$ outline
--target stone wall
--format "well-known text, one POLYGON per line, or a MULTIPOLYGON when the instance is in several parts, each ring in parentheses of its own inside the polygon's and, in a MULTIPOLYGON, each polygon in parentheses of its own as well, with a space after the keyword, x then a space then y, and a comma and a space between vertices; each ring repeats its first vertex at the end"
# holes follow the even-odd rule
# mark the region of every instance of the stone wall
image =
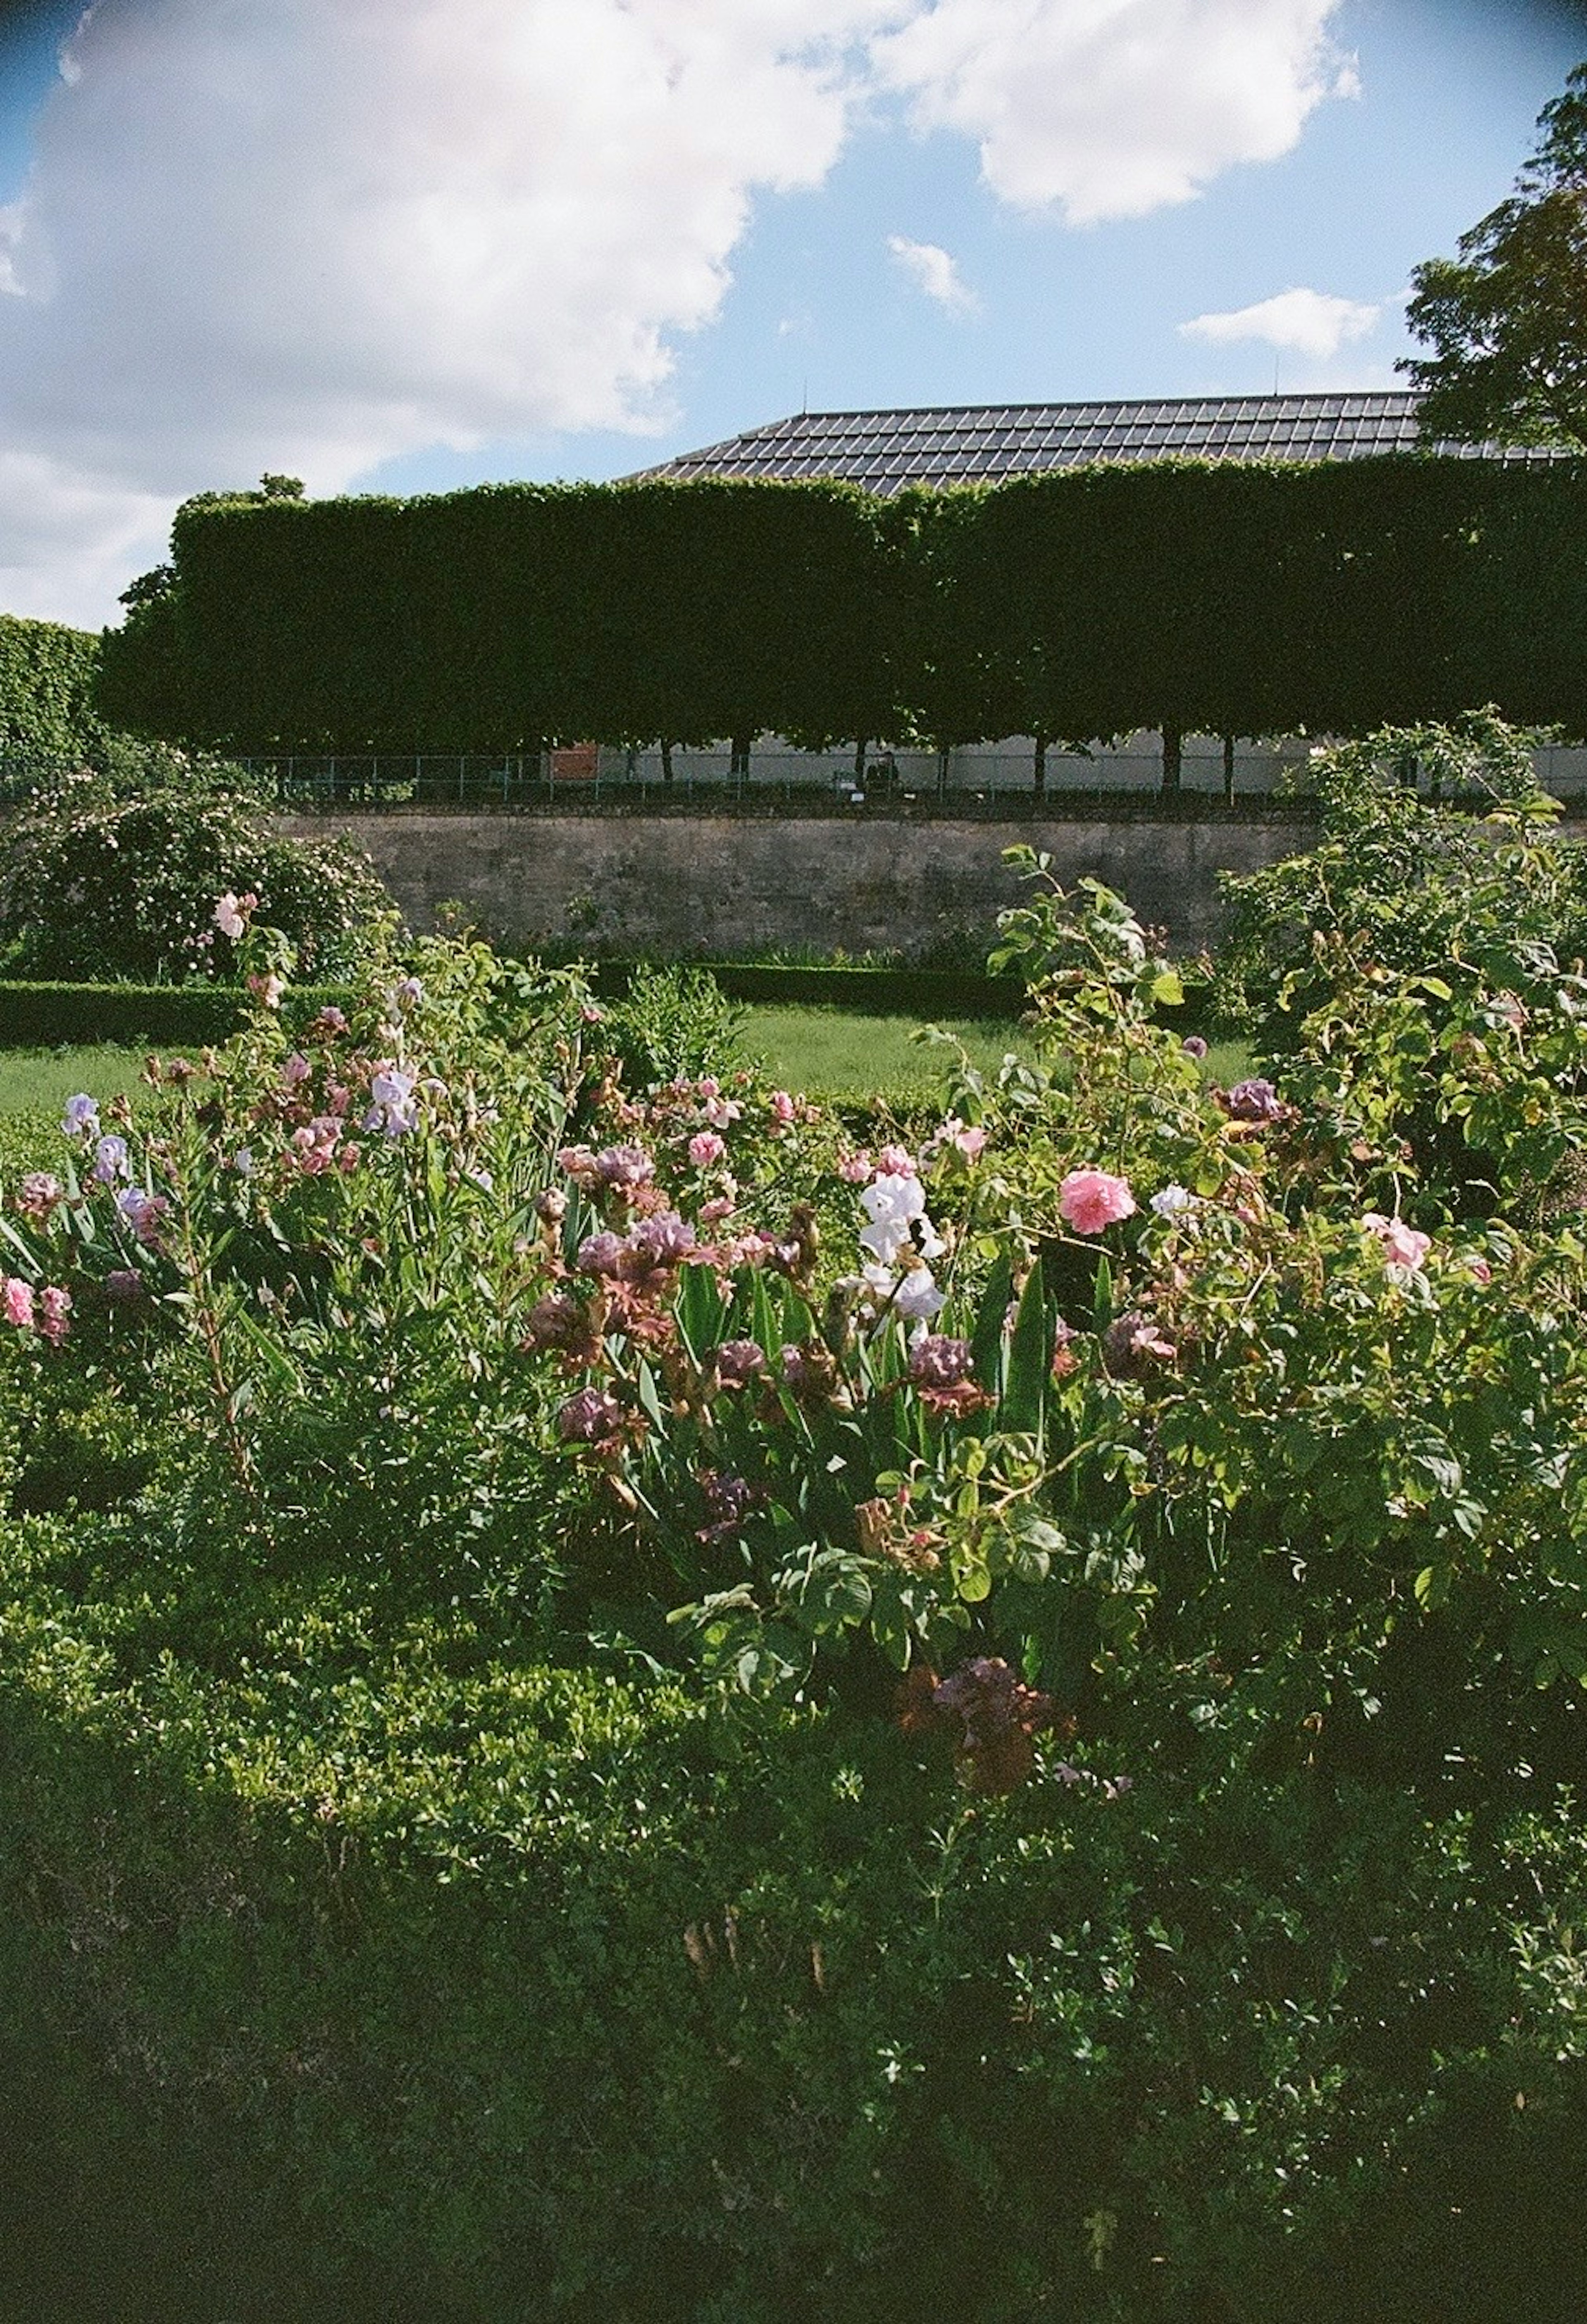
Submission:
POLYGON ((708 955, 804 945, 824 952, 895 948, 915 955, 964 932, 988 936, 998 910, 1019 895, 1019 882, 1001 859, 1004 846, 1024 838, 1049 853, 1065 885, 1090 873, 1124 893, 1143 920, 1167 927, 1176 951, 1193 950, 1212 937, 1217 908, 1216 871, 1257 869, 1311 844, 1310 826, 1287 817, 1046 819, 1023 825, 986 821, 614 816, 408 811, 380 815, 283 818, 284 828, 308 835, 343 829, 366 849, 414 928, 432 927, 438 906, 457 900, 481 933, 513 949, 553 939, 585 941, 595 950, 632 956, 708 955))

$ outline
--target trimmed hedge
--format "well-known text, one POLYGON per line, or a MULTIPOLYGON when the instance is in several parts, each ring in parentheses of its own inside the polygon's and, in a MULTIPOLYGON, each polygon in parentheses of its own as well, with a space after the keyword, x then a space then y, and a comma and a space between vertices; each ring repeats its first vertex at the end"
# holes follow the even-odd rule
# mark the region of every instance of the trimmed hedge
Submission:
POLYGON ((371 497, 310 503, 204 495, 178 512, 171 584, 151 591, 105 641, 100 706, 117 723, 243 752, 524 751, 549 739, 697 742, 777 731, 798 742, 881 735, 954 742, 1019 733, 1080 742, 1144 727, 1240 734, 1360 730, 1494 703, 1509 715, 1587 732, 1587 459, 1521 466, 1473 458, 1400 456, 1315 464, 1109 464, 881 502, 841 484, 706 479, 580 486, 502 485, 407 501, 371 497))
MULTIPOLYGON (((1026 1007, 1025 987, 1019 978, 950 971, 702 961, 683 964, 709 974, 728 999, 747 1003, 824 1006, 865 1014, 895 1014, 940 1018, 1018 1018, 1026 1007)), ((595 965, 592 982, 602 995, 624 995, 638 964, 604 961, 595 965)))
POLYGON ((75 758, 96 740, 102 730, 93 706, 100 655, 100 641, 93 634, 52 622, 0 614, 0 759, 75 758))
MULTIPOLYGON (((143 1041, 193 1048, 226 1042, 242 1025, 246 997, 239 987, 197 982, 182 986, 51 982, 0 982, 0 1048, 28 1048, 143 1041)), ((289 1023, 306 1021, 326 1004, 347 1005, 348 995, 343 988, 296 987, 286 994, 282 1010, 289 1023)))

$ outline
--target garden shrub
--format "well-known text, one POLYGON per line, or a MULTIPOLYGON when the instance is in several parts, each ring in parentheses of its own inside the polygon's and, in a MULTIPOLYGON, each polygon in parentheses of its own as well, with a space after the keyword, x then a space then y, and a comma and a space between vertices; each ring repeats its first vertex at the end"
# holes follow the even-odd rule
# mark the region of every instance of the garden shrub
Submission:
POLYGON ((679 1076, 695 1078, 740 1063, 744 1011, 727 999, 723 986, 709 970, 683 966, 641 966, 625 977, 622 996, 608 1007, 604 1039, 622 1065, 630 1087, 640 1090, 679 1076))
POLYGON ((274 831, 263 807, 242 794, 193 780, 197 771, 176 753, 163 779, 150 783, 147 752, 138 753, 139 786, 128 788, 125 773, 85 769, 42 786, 7 830, 0 870, 0 961, 13 977, 62 981, 165 982, 235 977, 235 945, 215 918, 217 899, 253 892, 264 917, 291 940, 309 976, 331 982, 347 973, 363 946, 363 930, 389 900, 365 857, 346 840, 294 840, 274 831))
POLYGON ((1223 1016, 1277 1043, 1345 977, 1418 972, 1442 978, 1453 968, 1481 966, 1498 984, 1525 969, 1526 947, 1542 945, 1565 961, 1587 949, 1587 853, 1554 834, 1558 805, 1539 790, 1532 752, 1547 735, 1510 726, 1490 711, 1467 715, 1452 724, 1394 727, 1313 753, 1306 772, 1323 819, 1320 843, 1308 853, 1252 873, 1220 873, 1224 916, 1213 998, 1223 1016))
POLYGON ((625 1066, 582 982, 450 941, 371 953, 346 1004, 288 1028, 281 937, 246 934, 247 1027, 202 1068, 156 1066, 157 1114, 73 1101, 48 1153, 5 1190, 0 1534, 0 1960, 63 2079, 56 2135, 82 2172, 157 2147, 182 2200, 246 2202, 270 2230, 213 2292, 211 2312, 569 2317, 769 2324, 957 2307, 995 2324, 1047 2312, 1093 2323, 1571 2315, 1587 2236, 1558 2186, 1587 2156, 1580 1769, 1587 1628, 1583 977, 1545 945, 1361 963, 1306 986, 1283 1063, 1221 1090, 1167 1025, 1180 982, 1122 902, 1093 882, 1066 896, 1030 854, 1001 952, 1030 990, 1038 1053, 988 1076, 961 1064, 937 1120, 868 1139, 743 1067, 699 1071, 637 1045, 625 1066))

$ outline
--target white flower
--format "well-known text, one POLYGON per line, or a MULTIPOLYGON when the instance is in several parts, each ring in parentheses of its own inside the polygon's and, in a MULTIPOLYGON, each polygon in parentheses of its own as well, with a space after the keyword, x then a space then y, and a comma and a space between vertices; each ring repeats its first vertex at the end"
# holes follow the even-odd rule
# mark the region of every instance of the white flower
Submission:
POLYGON ((1195 1207, 1197 1199, 1190 1191, 1176 1184, 1170 1183, 1150 1198, 1149 1208, 1159 1216, 1171 1217, 1195 1207))
POLYGON ((238 942, 245 934, 246 923, 239 908, 238 899, 233 891, 226 891, 216 903, 213 916, 215 925, 224 936, 233 942, 238 942))
POLYGON ((909 1320, 928 1323, 945 1306, 945 1296, 937 1287, 928 1268, 923 1264, 909 1268, 905 1273, 895 1294, 893 1303, 896 1313, 909 1320))
POLYGON ((929 1268, 920 1262, 906 1268, 901 1276, 891 1273, 884 1267, 873 1262, 866 1265, 862 1273, 872 1311, 889 1308, 904 1319, 924 1324, 930 1322, 944 1308, 945 1296, 937 1287, 929 1268))
POLYGON ((907 1249, 915 1248, 926 1258, 938 1257, 946 1248, 926 1213, 924 1191, 918 1177, 896 1173, 881 1175, 861 1193, 861 1201, 872 1222, 860 1233, 859 1241, 883 1267, 890 1264, 907 1249), (919 1231, 918 1239, 912 1231, 918 1223, 919 1231))

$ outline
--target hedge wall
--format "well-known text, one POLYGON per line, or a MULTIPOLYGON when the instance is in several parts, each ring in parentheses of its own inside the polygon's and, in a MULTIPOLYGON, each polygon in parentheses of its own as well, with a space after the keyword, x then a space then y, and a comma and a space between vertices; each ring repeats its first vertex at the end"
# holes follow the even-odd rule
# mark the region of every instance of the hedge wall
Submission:
MULTIPOLYGON (((242 1025, 245 996, 237 986, 198 982, 183 986, 52 982, 0 982, 0 1048, 24 1048, 143 1041, 180 1048, 198 1049, 226 1041, 242 1025)), ((328 1002, 346 1006, 349 996, 342 988, 292 987, 282 1004, 290 1023, 306 1022, 328 1002)))
POLYGON ((1476 459, 1409 456, 1334 463, 1105 465, 880 503, 840 484, 713 480, 567 487, 494 486, 443 496, 303 503, 205 497, 178 512, 173 580, 106 637, 101 706, 118 723, 236 750, 510 750, 553 738, 693 742, 776 732, 804 742, 885 734, 949 743, 1020 733, 1078 742, 1145 727, 1245 734, 1311 729, 1346 733, 1491 702, 1511 716, 1587 731, 1587 460, 1522 468, 1476 459))
POLYGON ((100 653, 99 641, 92 634, 55 623, 0 614, 0 757, 70 757, 88 743, 99 729, 92 699, 100 653))

